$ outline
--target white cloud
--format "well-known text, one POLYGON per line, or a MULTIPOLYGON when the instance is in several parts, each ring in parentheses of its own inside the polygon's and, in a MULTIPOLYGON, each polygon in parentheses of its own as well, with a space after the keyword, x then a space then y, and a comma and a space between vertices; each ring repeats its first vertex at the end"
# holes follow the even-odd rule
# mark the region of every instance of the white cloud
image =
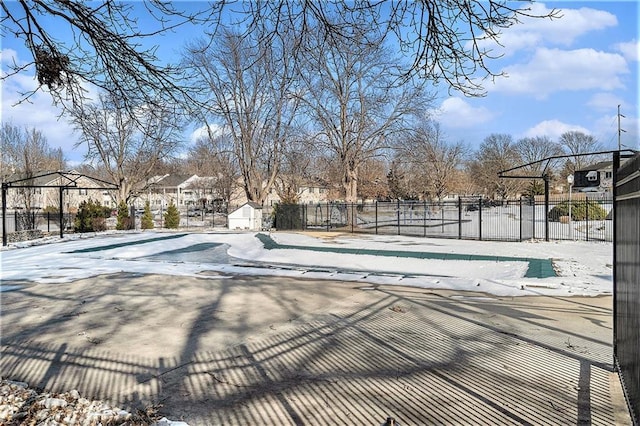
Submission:
POLYGON ((640 42, 636 40, 633 40, 628 42, 623 42, 615 44, 615 49, 622 53, 625 58, 630 61, 638 61, 639 59, 640 42))
POLYGON ((484 107, 474 107, 464 100, 457 97, 450 97, 442 102, 441 106, 436 110, 430 111, 434 118, 446 128, 469 128, 483 124, 493 119, 496 115, 484 107))
POLYGON ((568 131, 579 131, 588 134, 592 134, 589 130, 581 126, 564 123, 555 119, 553 120, 546 120, 539 123, 526 131, 523 136, 527 137, 546 136, 557 141, 562 134, 568 131))
MULTIPOLYGON (((25 95, 34 91, 38 86, 32 70, 28 70, 9 77, 1 83, 2 98, 0 110, 3 122, 9 122, 17 126, 28 128, 35 128, 43 132, 47 139, 48 144, 53 148, 61 148, 65 156, 71 163, 76 164, 82 160, 86 152, 84 147, 74 148, 79 139, 73 128, 61 115, 61 109, 55 106, 50 95, 45 91, 40 90, 36 92, 25 101, 25 95)), ((17 63, 19 59, 9 49, 2 50, 2 62, 6 58, 15 59, 17 63)))
MULTIPOLYGON (((499 40, 504 47, 495 46, 495 52, 508 56, 521 49, 540 46, 541 44, 571 46, 577 38, 590 32, 617 26, 618 22, 616 16, 608 12, 584 7, 579 9, 563 9, 559 11, 561 18, 555 19, 548 19, 522 17, 520 22, 507 29, 500 35, 499 40)), ((528 14, 539 16, 547 15, 553 11, 542 3, 527 4, 528 14)), ((483 41, 480 47, 491 48, 490 41, 483 41)))
POLYGON ((494 90, 513 93, 530 94, 542 100, 552 93, 560 91, 601 90, 612 90, 625 87, 619 75, 630 73, 626 61, 621 55, 588 49, 567 50, 539 48, 529 62, 505 67, 508 77, 497 79, 494 86, 494 90))
MULTIPOLYGON (((189 136, 191 143, 195 143, 198 140, 202 138, 208 138, 207 125, 203 125, 203 126, 196 128, 189 136)), ((224 128, 216 124, 210 124, 208 126, 211 133, 213 137, 220 136, 224 134, 224 128)))
POLYGON ((616 109, 618 105, 625 105, 625 101, 620 97, 612 93, 606 92, 600 92, 593 95, 587 103, 587 105, 597 110, 607 110, 612 111, 616 109))
POLYGON ((3 76, 5 73, 5 64, 9 66, 14 65, 21 65, 19 61, 17 56, 18 56, 16 51, 12 49, 5 48, 0 50, 0 62, 3 66, 2 73, 3 76))

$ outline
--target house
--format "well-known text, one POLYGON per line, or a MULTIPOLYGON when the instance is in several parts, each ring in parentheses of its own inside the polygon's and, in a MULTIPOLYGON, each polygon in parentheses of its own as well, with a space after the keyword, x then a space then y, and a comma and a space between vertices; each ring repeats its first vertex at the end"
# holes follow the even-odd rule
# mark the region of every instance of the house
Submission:
POLYGON ((155 176, 149 179, 146 186, 139 199, 142 203, 140 207, 144 207, 144 202, 149 201, 151 209, 155 209, 166 208, 171 202, 179 208, 193 205, 198 205, 203 199, 208 200, 212 199, 212 190, 208 182, 209 178, 200 177, 196 175, 167 175, 155 176))
POLYGON ((63 211, 68 212, 74 212, 81 203, 90 199, 100 202, 103 206, 112 206, 112 199, 109 190, 105 190, 104 183, 95 180, 74 170, 66 172, 58 171, 45 171, 36 173, 32 178, 20 178, 20 176, 11 176, 7 181, 18 181, 7 190, 7 209, 12 210, 18 209, 43 210, 50 208, 59 209, 61 188, 63 187, 62 193, 63 211))
POLYGON ((229 213, 228 218, 228 226, 230 230, 243 230, 260 231, 262 228, 262 206, 253 202, 246 202, 237 209, 229 213))
MULTIPOLYGON (((328 200, 329 190, 326 185, 319 182, 304 181, 297 187, 298 203, 303 204, 309 204, 326 203, 328 200)), ((239 205, 247 202, 248 200, 244 191, 242 179, 240 177, 237 182, 236 187, 232 193, 231 204, 239 205)), ((266 207, 271 207, 281 202, 281 199, 276 188, 272 187, 269 191, 264 201, 263 205, 266 207)))
POLYGON ((574 171, 574 190, 582 192, 601 192, 610 191, 612 187, 613 176, 612 161, 603 161, 574 171))

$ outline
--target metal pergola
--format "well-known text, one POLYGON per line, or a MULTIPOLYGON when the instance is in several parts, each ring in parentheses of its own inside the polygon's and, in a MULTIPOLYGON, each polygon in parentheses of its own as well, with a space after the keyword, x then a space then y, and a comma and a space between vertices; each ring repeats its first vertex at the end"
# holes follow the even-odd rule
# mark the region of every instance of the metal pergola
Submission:
MULTIPOLYGON (((587 156, 593 156, 618 153, 620 154, 625 153, 633 156, 637 151, 629 149, 625 149, 621 150, 615 150, 563 155, 552 156, 539 160, 497 172, 499 178, 524 179, 543 179, 544 183, 544 198, 545 212, 549 212, 549 183, 550 179, 548 170, 551 161, 560 159, 587 156), (509 173, 539 164, 546 163, 539 175, 534 174, 522 175, 509 173)), ((549 241, 549 224, 548 220, 545 220, 545 241, 549 241)))
POLYGON ((2 240, 3 246, 7 246, 7 228, 6 224, 7 212, 7 191, 10 189, 22 188, 26 189, 45 188, 58 188, 59 192, 59 215, 60 237, 64 237, 64 226, 63 195, 65 190, 73 189, 82 190, 117 190, 118 186, 110 182, 76 172, 54 171, 17 179, 10 181, 2 182, 2 227, 3 233, 2 240), (57 184, 35 184, 34 181, 45 177, 51 177, 51 181, 56 181, 58 178, 57 184), (82 177, 90 180, 96 184, 96 186, 82 186, 77 183, 82 177))

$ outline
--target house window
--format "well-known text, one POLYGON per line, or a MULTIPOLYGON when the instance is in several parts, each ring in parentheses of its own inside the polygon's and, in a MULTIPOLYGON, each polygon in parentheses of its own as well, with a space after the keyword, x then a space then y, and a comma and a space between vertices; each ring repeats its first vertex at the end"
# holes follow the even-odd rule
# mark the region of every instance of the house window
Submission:
POLYGON ((606 171, 605 174, 605 178, 607 179, 611 179, 612 177, 612 172, 610 171, 606 171))
POLYGON ((86 189, 79 189, 79 195, 88 195, 88 190, 86 189))

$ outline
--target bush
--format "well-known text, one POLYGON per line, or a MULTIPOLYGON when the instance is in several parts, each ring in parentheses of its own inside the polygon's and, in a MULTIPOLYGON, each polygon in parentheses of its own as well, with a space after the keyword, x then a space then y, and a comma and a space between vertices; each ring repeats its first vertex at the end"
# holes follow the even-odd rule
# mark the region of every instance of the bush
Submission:
MULTIPOLYGON (((603 220, 607 218, 607 213, 597 202, 590 200, 583 201, 572 201, 571 218, 573 221, 592 220, 603 220)), ((560 221, 560 217, 569 217, 569 205, 568 201, 565 201, 552 208, 548 214, 548 219, 551 221, 560 221)))
POLYGON ((117 213, 117 217, 116 230, 128 230, 132 228, 132 221, 129 216, 129 212, 128 207, 124 201, 121 201, 118 206, 117 213))
POLYGON ((149 202, 147 201, 145 205, 144 212, 141 218, 141 228, 144 229, 152 229, 154 228, 154 224, 153 217, 151 213, 150 206, 149 202))
POLYGON ((95 232, 106 231, 107 229, 106 222, 105 218, 101 217, 97 218, 93 218, 92 221, 92 227, 95 232))
POLYGON ((74 220, 74 227, 76 232, 94 232, 106 230, 105 218, 110 217, 110 208, 103 206, 98 202, 94 202, 91 198, 90 200, 81 202, 76 216, 74 220))
POLYGON ((173 201, 171 201, 164 215, 164 227, 170 229, 178 229, 180 222, 180 216, 179 212, 177 208, 173 203, 173 201))

